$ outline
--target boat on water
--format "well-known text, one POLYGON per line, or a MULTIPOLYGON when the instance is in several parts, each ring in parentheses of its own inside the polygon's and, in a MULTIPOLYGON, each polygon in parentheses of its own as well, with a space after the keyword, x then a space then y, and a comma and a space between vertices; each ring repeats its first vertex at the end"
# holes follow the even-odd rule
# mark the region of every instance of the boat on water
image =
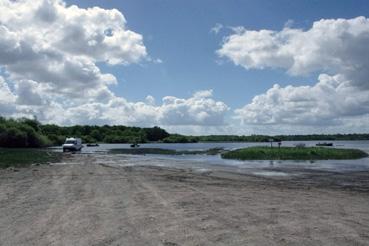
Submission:
POLYGON ((140 146, 138 143, 134 143, 129 146, 132 148, 136 148, 140 146))
POLYGON ((317 143, 316 146, 333 146, 333 143, 330 143, 325 142, 321 143, 317 143))
POLYGON ((85 145, 88 147, 97 147, 100 145, 97 143, 89 143, 85 145))

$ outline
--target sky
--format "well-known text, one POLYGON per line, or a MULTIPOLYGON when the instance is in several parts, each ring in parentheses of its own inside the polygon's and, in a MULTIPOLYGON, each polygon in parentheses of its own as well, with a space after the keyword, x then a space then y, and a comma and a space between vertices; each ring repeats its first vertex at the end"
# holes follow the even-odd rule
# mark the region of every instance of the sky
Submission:
POLYGON ((171 132, 196 135, 205 134, 264 134, 363 133, 369 131, 369 34, 369 1, 322 1, 308 0, 304 1, 282 0, 276 1, 196 0, 123 0, 119 1, 65 0, 50 0, 20 1, 0 0, 0 94, 0 115, 7 117, 35 117, 42 122, 63 125, 86 124, 118 124, 140 126, 160 126, 171 132))

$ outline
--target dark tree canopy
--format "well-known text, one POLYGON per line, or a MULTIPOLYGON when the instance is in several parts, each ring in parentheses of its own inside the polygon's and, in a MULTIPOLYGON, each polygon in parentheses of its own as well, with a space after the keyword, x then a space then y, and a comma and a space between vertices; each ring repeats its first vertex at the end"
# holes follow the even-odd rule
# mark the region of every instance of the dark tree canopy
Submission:
POLYGON ((65 141, 66 137, 81 137, 84 143, 102 142, 107 143, 139 143, 154 142, 177 143, 210 142, 268 142, 270 138, 279 141, 334 140, 369 140, 369 134, 335 134, 327 135, 323 134, 303 135, 280 135, 276 136, 260 135, 241 136, 235 135, 219 135, 197 136, 188 136, 177 134, 170 134, 162 128, 158 127, 145 128, 116 125, 111 126, 107 125, 100 126, 91 125, 60 126, 53 124, 42 124, 35 119, 22 118, 16 119, 8 119, 0 116, 0 147, 40 147, 54 145, 60 145, 65 141))

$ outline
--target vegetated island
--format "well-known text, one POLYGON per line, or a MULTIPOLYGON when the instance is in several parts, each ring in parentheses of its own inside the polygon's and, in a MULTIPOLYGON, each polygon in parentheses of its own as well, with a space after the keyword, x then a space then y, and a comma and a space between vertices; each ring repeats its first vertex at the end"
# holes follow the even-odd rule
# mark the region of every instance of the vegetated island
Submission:
POLYGON ((295 147, 273 147, 275 148, 267 147, 262 147, 258 146, 256 147, 251 147, 234 150, 226 152, 221 154, 222 158, 228 159, 247 160, 324 160, 333 159, 337 160, 342 159, 357 159, 361 158, 368 157, 367 153, 361 150, 355 149, 323 148, 325 147, 305 147, 301 148, 295 147))

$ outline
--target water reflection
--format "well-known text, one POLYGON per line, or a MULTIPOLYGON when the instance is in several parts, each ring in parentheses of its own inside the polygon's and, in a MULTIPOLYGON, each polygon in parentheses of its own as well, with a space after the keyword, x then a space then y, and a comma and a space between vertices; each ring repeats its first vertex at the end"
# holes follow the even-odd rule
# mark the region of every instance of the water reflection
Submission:
POLYGON ((270 160, 270 167, 274 167, 274 160, 270 160))
MULTIPOLYGON (((119 165, 151 165, 192 168, 198 169, 231 168, 243 172, 260 172, 260 170, 270 170, 289 173, 302 169, 311 170, 316 170, 336 172, 369 171, 369 158, 365 158, 356 160, 330 160, 308 161, 295 161, 285 160, 281 161, 265 160, 258 161, 258 160, 247 161, 229 160, 222 159, 219 155, 127 155, 118 154, 114 155, 109 154, 109 158, 113 160, 112 163, 119 165)), ((139 148, 157 148, 181 151, 186 150, 205 150, 213 148, 223 148, 228 150, 253 146, 260 146, 267 145, 267 143, 199 143, 177 144, 154 143, 152 144, 142 144, 139 148)), ((87 147, 83 148, 82 153, 87 153, 108 155, 107 151, 113 149, 130 148, 129 144, 101 144, 97 147, 87 147)), ((369 141, 333 141, 334 147, 341 148, 357 148, 369 153, 369 141)), ((282 146, 293 146, 297 143, 301 143, 301 141, 297 142, 293 141, 285 141, 282 146)), ((314 146, 319 141, 302 141, 307 146, 314 146)), ((61 151, 57 147, 55 151, 61 151)))

